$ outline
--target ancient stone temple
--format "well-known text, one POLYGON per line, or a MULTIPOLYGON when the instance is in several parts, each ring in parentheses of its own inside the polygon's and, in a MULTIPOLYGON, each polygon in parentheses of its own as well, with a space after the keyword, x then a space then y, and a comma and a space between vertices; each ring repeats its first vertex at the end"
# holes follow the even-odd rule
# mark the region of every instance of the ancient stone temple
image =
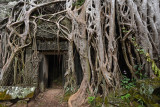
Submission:
MULTIPOLYGON (((33 49, 34 51, 34 46, 28 47, 26 50, 26 60, 25 64, 26 70, 25 68, 26 78, 28 79, 26 84, 31 84, 34 86, 38 86, 42 92, 45 88, 49 88, 54 87, 52 84, 56 79, 60 79, 57 81, 61 81, 62 86, 64 83, 64 74, 66 69, 67 69, 68 47, 68 43, 65 39, 59 38, 59 42, 58 43, 56 35, 51 34, 44 32, 39 30, 36 37, 36 44, 38 57, 34 57, 33 54, 34 56, 33 49), (32 62, 33 58, 35 60, 32 62), (32 77, 33 75, 34 73, 34 77, 32 77)), ((43 27, 45 26, 42 22, 43 27)))
MULTIPOLYGON (((57 80, 63 87, 65 81, 64 76, 66 70, 68 65, 67 66, 68 56, 68 43, 66 38, 65 40, 65 35, 60 32, 59 33, 59 38, 55 32, 57 32, 56 24, 55 26, 53 23, 47 22, 49 23, 39 20, 38 25, 37 32, 35 37, 33 37, 32 43, 33 44, 28 46, 23 50, 21 55, 14 59, 12 67, 9 70, 6 78, 11 78, 8 80, 6 85, 11 86, 32 86, 36 87, 37 91, 42 92, 46 88, 54 88, 54 84, 57 80), (19 64, 23 66, 23 70, 20 65, 18 69, 19 70, 15 70, 15 65, 16 65, 19 64), (22 57, 23 61, 17 62, 17 61, 19 57, 22 57)), ((0 0, 0 17, 1 15, 0 21, 5 20, 5 19, 10 11, 10 9, 17 3, 14 1, 10 2, 6 0, 2 0, 1 2, 0 0)), ((1 50, 5 50, 7 43, 4 42, 7 37, 6 38, 4 34, 3 36, 3 32, 3 28, 0 32, 0 73, 4 63, 4 59, 5 57, 1 50)), ((61 24, 68 27, 70 29, 71 29, 71 25, 70 21, 66 18, 61 21, 61 24)), ((57 9, 61 10, 65 7, 63 4, 59 4, 61 5, 53 6, 57 9)), ((52 11, 53 7, 51 6, 46 9, 48 12, 52 11)), ((3 23, 0 24, 3 25, 3 23)))

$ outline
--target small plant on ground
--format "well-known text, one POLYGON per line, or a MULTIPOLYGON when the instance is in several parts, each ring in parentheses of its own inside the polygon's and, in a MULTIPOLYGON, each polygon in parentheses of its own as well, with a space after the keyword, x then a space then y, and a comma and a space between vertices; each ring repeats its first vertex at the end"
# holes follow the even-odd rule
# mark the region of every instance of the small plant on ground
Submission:
POLYGON ((91 96, 92 97, 88 97, 88 103, 92 106, 96 105, 95 104, 95 97, 91 96))
POLYGON ((128 92, 127 94, 126 94, 122 96, 121 97, 122 100, 127 99, 131 96, 128 92))
POLYGON ((131 95, 128 93, 126 94, 121 96, 120 98, 125 102, 128 102, 126 103, 130 105, 130 99, 131 95))
POLYGON ((147 75, 146 75, 142 73, 143 71, 143 67, 140 63, 139 65, 135 65, 134 67, 136 70, 135 74, 140 77, 138 78, 141 80, 147 78, 147 75))
POLYGON ((121 81, 121 86, 125 89, 129 89, 135 86, 135 81, 134 81, 129 78, 125 76, 123 76, 123 79, 121 81))
POLYGON ((144 103, 142 99, 138 99, 138 101, 137 102, 141 104, 137 107, 144 107, 144 103))
POLYGON ((106 105, 108 100, 106 99, 108 98, 103 98, 100 96, 93 97, 95 96, 91 96, 89 97, 88 98, 88 104, 92 107, 102 107, 102 105, 106 105))
POLYGON ((65 87, 65 93, 63 97, 63 101, 66 102, 68 101, 70 96, 74 93, 73 88, 71 88, 65 87))

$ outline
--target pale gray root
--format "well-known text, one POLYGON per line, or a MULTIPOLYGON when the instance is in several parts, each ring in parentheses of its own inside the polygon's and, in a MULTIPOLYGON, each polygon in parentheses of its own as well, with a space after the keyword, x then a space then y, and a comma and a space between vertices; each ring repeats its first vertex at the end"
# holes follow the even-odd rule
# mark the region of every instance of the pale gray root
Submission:
POLYGON ((83 105, 81 104, 86 103, 86 101, 88 96, 87 94, 87 90, 90 90, 89 91, 93 96, 99 93, 99 87, 102 87, 103 93, 103 97, 105 98, 106 97, 108 92, 109 92, 108 88, 113 89, 115 89, 119 87, 119 79, 120 73, 119 75, 118 61, 117 54, 118 50, 115 31, 115 18, 115 0, 112 1, 106 0, 99 1, 95 0, 86 0, 84 4, 81 6, 77 8, 78 7, 73 7, 72 4, 76 1, 68 0, 66 4, 67 8, 67 11, 72 20, 73 27, 72 30, 71 35, 70 35, 75 44, 80 56, 81 64, 83 72, 83 78, 82 82, 78 91, 70 97, 68 103, 70 107, 79 107, 83 105), (97 77, 98 81, 97 84, 95 79, 95 77, 96 79, 97 77))
POLYGON ((130 43, 135 49, 133 50, 136 50, 136 48, 132 42, 132 38, 136 38, 136 42, 137 42, 141 49, 144 49, 144 53, 149 53, 152 59, 156 59, 157 61, 159 54, 159 48, 158 44, 160 43, 159 40, 159 26, 158 26, 160 22, 158 15, 160 14, 159 9, 159 1, 157 0, 152 1, 152 0, 146 1, 148 0, 141 0, 143 1, 135 0, 136 1, 130 0, 126 1, 122 0, 117 0, 117 7, 118 17, 119 29, 122 40, 122 48, 124 51, 123 53, 128 67, 130 68, 130 72, 131 72, 133 76, 135 75, 134 65, 139 65, 141 64, 145 68, 146 74, 152 77, 154 77, 154 74, 151 68, 151 63, 148 63, 143 53, 141 56, 140 54, 135 51, 136 57, 134 61, 132 57, 134 56, 133 53, 129 52, 130 51, 128 48, 127 41, 130 41, 130 43), (131 53, 130 55, 130 59, 128 59, 127 53, 131 53), (141 62, 140 59, 138 57, 140 55, 141 57, 141 62), (124 31, 127 31, 131 33, 127 33, 124 31))

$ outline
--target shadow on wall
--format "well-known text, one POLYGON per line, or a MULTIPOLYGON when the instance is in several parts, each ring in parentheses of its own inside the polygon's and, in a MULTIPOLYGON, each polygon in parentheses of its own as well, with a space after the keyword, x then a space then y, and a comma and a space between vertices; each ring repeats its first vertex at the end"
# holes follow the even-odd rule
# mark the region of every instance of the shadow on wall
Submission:
POLYGON ((57 88, 53 85, 59 86, 58 85, 62 86, 63 85, 62 81, 63 82, 62 78, 63 76, 63 64, 62 66, 63 59, 62 55, 49 55, 51 56, 47 56, 48 60, 48 88, 57 88))
POLYGON ((56 88, 58 89, 63 87, 64 83, 64 79, 63 76, 64 78, 65 66, 65 57, 64 59, 65 55, 63 54, 59 55, 57 54, 51 53, 49 54, 42 54, 42 58, 43 57, 39 67, 40 67, 39 70, 40 68, 39 75, 39 79, 40 91, 42 92, 47 88, 56 88))

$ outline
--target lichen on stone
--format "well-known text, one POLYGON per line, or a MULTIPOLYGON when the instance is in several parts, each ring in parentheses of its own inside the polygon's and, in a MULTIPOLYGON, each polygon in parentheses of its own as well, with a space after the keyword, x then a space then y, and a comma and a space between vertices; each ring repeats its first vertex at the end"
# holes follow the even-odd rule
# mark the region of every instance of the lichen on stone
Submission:
POLYGON ((9 87, 5 86, 1 86, 0 89, 0 100, 10 100, 18 98, 19 99, 32 98, 34 94, 35 91, 35 87, 26 87, 12 86, 7 86, 9 87))

